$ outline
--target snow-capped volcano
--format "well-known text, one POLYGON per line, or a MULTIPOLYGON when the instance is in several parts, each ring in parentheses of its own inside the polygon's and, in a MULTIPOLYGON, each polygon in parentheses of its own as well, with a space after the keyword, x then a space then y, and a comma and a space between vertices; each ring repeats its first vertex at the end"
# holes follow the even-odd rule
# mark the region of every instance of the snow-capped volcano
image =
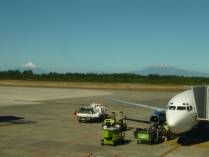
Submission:
POLYGON ((34 71, 32 72, 36 74, 41 74, 48 73, 46 71, 42 69, 37 67, 34 63, 30 62, 26 62, 28 63, 24 64, 17 68, 17 70, 20 70, 21 72, 29 70, 30 70, 34 71))
POLYGON ((156 65, 150 66, 138 71, 136 71, 133 73, 144 75, 154 74, 163 75, 169 75, 186 76, 194 76, 209 77, 209 74, 205 73, 198 72, 184 69, 174 67, 167 64, 158 64, 160 65, 156 65))

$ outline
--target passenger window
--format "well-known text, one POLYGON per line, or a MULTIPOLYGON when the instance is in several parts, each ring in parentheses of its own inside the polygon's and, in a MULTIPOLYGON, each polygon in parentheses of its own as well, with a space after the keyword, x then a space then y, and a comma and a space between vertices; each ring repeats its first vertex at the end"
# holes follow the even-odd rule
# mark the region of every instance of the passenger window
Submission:
POLYGON ((177 110, 186 110, 186 107, 184 106, 179 106, 178 105, 177 110))
POLYGON ((169 110, 175 110, 176 108, 176 106, 169 106, 169 110))

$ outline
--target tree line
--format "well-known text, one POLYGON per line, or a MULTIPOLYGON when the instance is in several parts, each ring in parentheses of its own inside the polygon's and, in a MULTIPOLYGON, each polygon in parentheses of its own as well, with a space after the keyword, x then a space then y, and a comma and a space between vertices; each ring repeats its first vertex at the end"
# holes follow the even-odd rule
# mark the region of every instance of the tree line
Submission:
POLYGON ((176 75, 163 76, 155 74, 151 74, 146 76, 134 74, 126 73, 103 74, 89 73, 64 73, 66 74, 51 72, 47 74, 36 74, 32 72, 34 71, 29 70, 21 72, 22 71, 16 70, 9 70, 7 71, 0 71, 0 80, 24 80, 45 81, 53 81, 74 82, 94 82, 115 83, 139 83, 160 84, 177 84, 192 85, 209 84, 209 78, 203 77, 195 77, 175 76, 176 75))

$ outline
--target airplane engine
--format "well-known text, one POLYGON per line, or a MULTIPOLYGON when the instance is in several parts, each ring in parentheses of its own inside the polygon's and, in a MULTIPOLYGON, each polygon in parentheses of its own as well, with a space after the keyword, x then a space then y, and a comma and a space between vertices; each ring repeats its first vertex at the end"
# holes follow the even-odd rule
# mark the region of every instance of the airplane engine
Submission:
POLYGON ((160 124, 165 123, 166 119, 166 116, 164 111, 155 111, 150 118, 150 122, 156 124, 160 124))
POLYGON ((153 123, 159 123, 159 118, 157 116, 153 115, 150 117, 150 122, 153 123))

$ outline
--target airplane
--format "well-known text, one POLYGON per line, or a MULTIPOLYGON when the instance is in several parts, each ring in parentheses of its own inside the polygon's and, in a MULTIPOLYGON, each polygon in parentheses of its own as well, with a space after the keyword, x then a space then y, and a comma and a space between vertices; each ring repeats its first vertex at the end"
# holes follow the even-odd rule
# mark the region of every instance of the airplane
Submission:
POLYGON ((179 135, 183 134, 189 131, 202 121, 209 121, 209 86, 195 86, 190 89, 184 91, 171 98, 167 105, 167 108, 160 108, 158 107, 141 104, 129 102, 112 98, 108 98, 109 100, 125 104, 131 105, 148 109, 154 110, 154 112, 150 119, 151 122, 156 122, 156 121, 160 122, 164 118, 172 133, 179 135))

